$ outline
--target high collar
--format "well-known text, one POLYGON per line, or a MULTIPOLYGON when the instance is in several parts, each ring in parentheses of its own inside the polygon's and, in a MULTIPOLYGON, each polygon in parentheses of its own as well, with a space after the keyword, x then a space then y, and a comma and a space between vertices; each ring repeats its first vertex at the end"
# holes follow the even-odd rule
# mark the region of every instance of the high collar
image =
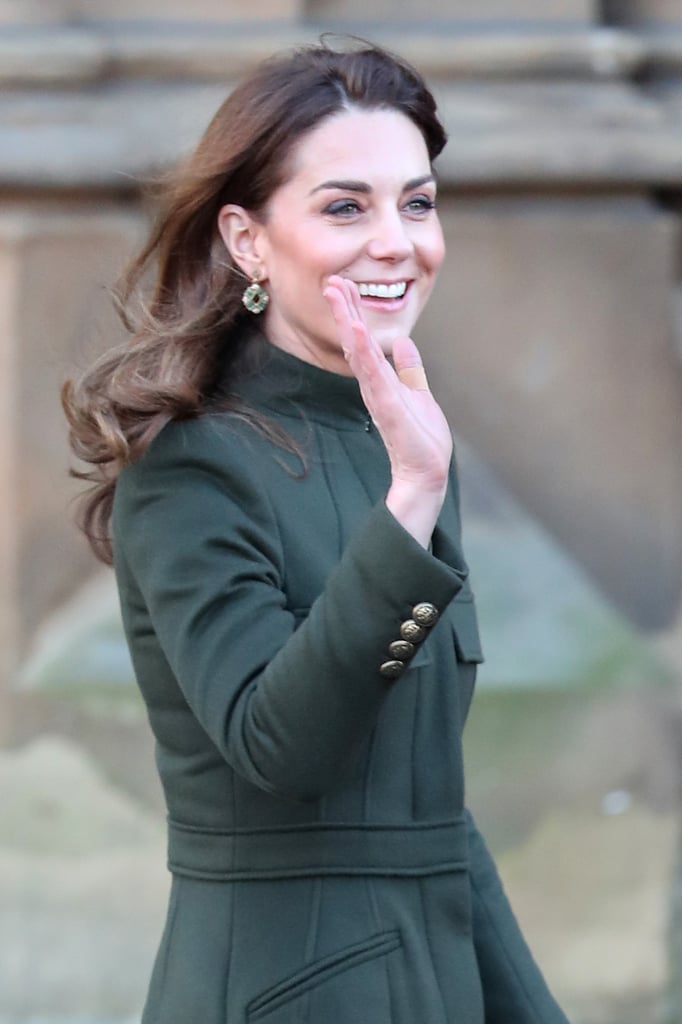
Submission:
POLYGON ((261 334, 250 337, 243 349, 245 356, 240 362, 236 375, 230 382, 230 389, 253 406, 288 417, 303 417, 341 429, 366 429, 370 419, 355 377, 334 373, 311 364, 271 344, 261 334))

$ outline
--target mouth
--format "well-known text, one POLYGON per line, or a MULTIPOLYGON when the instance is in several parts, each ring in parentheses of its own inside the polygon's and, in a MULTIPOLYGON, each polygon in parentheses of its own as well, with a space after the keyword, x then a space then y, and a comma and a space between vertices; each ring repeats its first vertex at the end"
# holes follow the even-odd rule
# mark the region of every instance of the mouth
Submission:
POLYGON ((389 283, 381 282, 357 282, 358 292, 362 298, 371 298, 383 300, 394 300, 401 299, 406 293, 408 286, 408 282, 403 280, 389 283))

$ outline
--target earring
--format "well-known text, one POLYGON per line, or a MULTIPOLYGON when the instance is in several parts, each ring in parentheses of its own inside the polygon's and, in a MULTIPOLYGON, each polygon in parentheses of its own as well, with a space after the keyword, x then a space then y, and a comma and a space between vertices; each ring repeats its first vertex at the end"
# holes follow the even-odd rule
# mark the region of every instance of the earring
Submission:
POLYGON ((247 310, 255 315, 262 313, 269 303, 269 295, 259 282, 260 275, 257 271, 253 276, 251 282, 244 291, 242 297, 242 301, 247 310))

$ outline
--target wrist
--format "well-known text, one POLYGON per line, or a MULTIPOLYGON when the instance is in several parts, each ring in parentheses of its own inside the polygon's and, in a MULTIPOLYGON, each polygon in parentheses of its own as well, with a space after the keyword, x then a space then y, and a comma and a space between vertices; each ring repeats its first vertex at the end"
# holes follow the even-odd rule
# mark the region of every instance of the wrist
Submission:
POLYGON ((423 547, 428 548, 434 528, 442 507, 447 487, 447 480, 428 486, 411 481, 393 479, 385 500, 386 506, 394 517, 423 547))

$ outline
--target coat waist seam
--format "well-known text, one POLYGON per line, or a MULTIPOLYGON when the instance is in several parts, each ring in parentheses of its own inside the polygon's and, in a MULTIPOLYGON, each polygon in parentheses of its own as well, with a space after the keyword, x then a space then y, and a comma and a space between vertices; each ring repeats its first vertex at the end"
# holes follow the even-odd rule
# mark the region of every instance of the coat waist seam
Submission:
POLYGON ((468 851, 466 825, 463 816, 449 821, 432 823, 409 823, 403 826, 362 823, 318 824, 226 830, 191 826, 168 820, 168 866, 172 873, 190 877, 229 881, 345 875, 421 877, 468 869, 468 851))

